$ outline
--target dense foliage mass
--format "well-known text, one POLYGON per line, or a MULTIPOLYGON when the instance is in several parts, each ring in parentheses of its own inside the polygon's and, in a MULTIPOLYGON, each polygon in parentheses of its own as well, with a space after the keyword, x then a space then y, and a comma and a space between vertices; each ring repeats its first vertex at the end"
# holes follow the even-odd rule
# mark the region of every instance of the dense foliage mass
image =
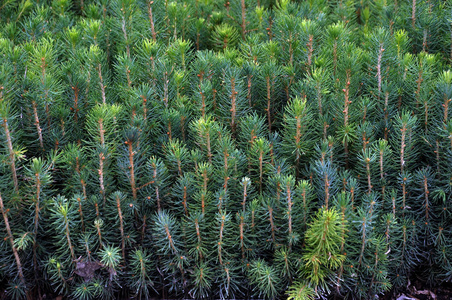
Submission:
POLYGON ((150 298, 274 298, 305 299, 332 296, 363 300, 407 285, 412 272, 421 272, 428 283, 435 284, 452 280, 451 222, 452 152, 452 73, 449 69, 452 56, 452 7, 449 2, 436 0, 314 0, 302 1, 276 0, 176 0, 3 0, 0 4, 0 210, 0 277, 9 299, 38 299, 49 293, 75 299, 150 298))

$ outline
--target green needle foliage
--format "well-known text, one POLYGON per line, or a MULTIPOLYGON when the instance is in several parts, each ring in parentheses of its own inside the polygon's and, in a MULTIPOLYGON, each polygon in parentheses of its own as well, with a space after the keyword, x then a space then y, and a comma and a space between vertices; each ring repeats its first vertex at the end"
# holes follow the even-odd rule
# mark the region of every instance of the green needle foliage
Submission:
POLYGON ((0 3, 0 227, 0 290, 6 299, 34 299, 63 297, 70 299, 327 299, 370 299, 395 296, 419 273, 426 285, 437 287, 452 280, 451 222, 452 168, 452 34, 450 1, 351 1, 237 0, 233 1, 193 0, 5 0, 0 3))
POLYGON ((303 260, 305 264, 303 272, 306 278, 310 281, 313 286, 322 286, 331 271, 335 271, 341 264, 345 258, 340 252, 340 246, 346 237, 340 234, 346 229, 340 219, 339 214, 333 209, 328 210, 322 209, 318 211, 314 220, 310 223, 305 235, 306 251, 303 255, 303 260))

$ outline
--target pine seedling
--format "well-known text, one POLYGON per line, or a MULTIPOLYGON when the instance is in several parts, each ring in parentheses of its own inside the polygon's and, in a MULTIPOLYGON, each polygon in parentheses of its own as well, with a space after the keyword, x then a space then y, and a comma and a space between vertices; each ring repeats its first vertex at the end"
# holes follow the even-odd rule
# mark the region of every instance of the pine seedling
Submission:
POLYGON ((114 66, 117 74, 117 86, 115 89, 119 94, 120 99, 128 99, 132 86, 136 85, 138 78, 138 65, 134 58, 129 57, 126 53, 120 53, 115 57, 116 61, 114 66))
POLYGON ((377 171, 377 156, 375 152, 372 148, 367 148, 360 153, 357 157, 358 161, 359 161, 360 177, 362 180, 362 185, 367 187, 367 194, 371 193, 373 189, 373 181, 374 183, 377 171))
POLYGON ((318 211, 314 220, 310 223, 305 235, 306 252, 303 255, 303 260, 305 264, 302 269, 305 277, 317 288, 324 289, 326 279, 329 274, 340 266, 345 257, 339 252, 343 237, 341 233, 345 229, 338 213, 334 208, 330 209, 323 208, 318 211))
POLYGON ((219 103, 218 101, 219 108, 218 112, 222 118, 223 123, 228 123, 233 137, 235 137, 239 120, 246 114, 248 107, 248 102, 246 98, 246 91, 243 85, 244 81, 241 75, 240 69, 230 66, 223 71, 223 90, 219 97, 219 103))
POLYGON ((188 217, 190 212, 189 209, 189 204, 192 203, 193 196, 196 188, 194 182, 193 173, 189 172, 185 172, 183 176, 177 178, 177 180, 173 186, 172 189, 173 198, 172 196, 169 201, 170 206, 168 207, 174 208, 173 213, 178 217, 184 215, 188 217))
POLYGON ((315 290, 306 283, 304 282, 297 282, 293 284, 292 284, 287 292, 288 298, 288 300, 311 300, 315 299, 315 290))
POLYGON ((279 43, 281 48, 287 50, 281 53, 281 59, 283 64, 291 66, 294 66, 295 62, 299 61, 301 50, 299 46, 302 41, 301 36, 301 30, 300 25, 302 22, 295 15, 289 14, 285 14, 282 10, 277 12, 277 17, 275 21, 274 27, 275 40, 279 43))
POLYGON ((388 278, 388 272, 387 267, 388 263, 386 254, 384 251, 384 239, 377 236, 370 240, 371 248, 374 251, 372 259, 369 259, 366 272, 371 279, 367 284, 364 281, 362 288, 358 288, 358 296, 365 297, 366 293, 368 297, 375 297, 375 295, 384 293, 390 289, 392 285, 388 278))
POLYGON ((257 237, 262 239, 266 242, 264 246, 259 246, 259 249, 275 249, 281 245, 281 240, 279 227, 280 219, 280 211, 282 210, 280 206, 280 200, 275 197, 276 196, 270 194, 269 196, 264 197, 260 195, 256 204, 260 205, 258 212, 255 225, 257 230, 258 230, 262 233, 257 237))
POLYGON ((298 233, 299 225, 299 221, 298 223, 296 217, 298 214, 298 195, 295 194, 295 178, 290 175, 286 176, 282 175, 281 178, 281 207, 285 207, 283 211, 285 218, 287 218, 287 223, 283 225, 288 229, 283 230, 287 233, 286 239, 286 243, 289 253, 292 249, 292 246, 297 244, 301 238, 298 233))
POLYGON ((30 102, 33 113, 32 118, 36 128, 36 134, 39 144, 38 149, 42 152, 48 149, 50 141, 46 140, 44 135, 50 127, 53 122, 52 121, 50 108, 55 102, 59 101, 59 95, 61 92, 61 87, 59 81, 59 74, 56 63, 56 48, 54 40, 50 39, 43 39, 37 44, 32 46, 30 56, 31 60, 28 66, 29 70, 29 77, 32 85, 31 90, 26 95, 30 102))
POLYGON ((193 286, 189 293, 193 298, 199 299, 203 299, 208 298, 212 290, 213 278, 214 273, 211 267, 206 264, 202 263, 198 265, 200 266, 196 266, 193 273, 193 286))
POLYGON ((229 188, 232 188, 232 193, 236 192, 237 188, 236 184, 243 168, 241 165, 241 163, 244 158, 241 152, 236 149, 234 141, 228 132, 224 135, 222 134, 218 141, 218 145, 216 148, 216 153, 213 160, 215 169, 218 176, 214 176, 217 182, 217 186, 223 190, 225 194, 228 193, 229 188), (240 168, 236 168, 237 165, 240 168))
POLYGON ((286 66, 282 68, 281 73, 281 84, 283 87, 284 93, 286 97, 286 100, 289 101, 291 97, 291 91, 297 77, 297 74, 295 70, 295 67, 291 66, 286 66))
POLYGON ((84 148, 76 144, 71 143, 67 145, 63 152, 63 161, 65 165, 69 167, 67 172, 65 174, 69 184, 67 185, 68 192, 75 193, 82 193, 83 200, 87 200, 87 182, 89 182, 90 173, 88 169, 88 164, 86 152, 84 148))
POLYGON ((158 41, 157 40, 157 35, 160 34, 160 31, 164 25, 162 24, 163 18, 162 14, 160 13, 164 11, 162 7, 162 1, 145 0, 146 5, 146 9, 148 20, 149 23, 148 28, 150 31, 151 37, 154 42, 158 41))
POLYGON ((294 252, 284 246, 280 248, 275 250, 274 255, 274 261, 273 266, 278 270, 281 277, 281 283, 284 287, 284 289, 293 284, 293 278, 299 277, 297 276, 298 270, 297 266, 299 261, 299 256, 294 252))
POLYGON ((40 257, 38 257, 38 248, 43 247, 41 238, 42 234, 42 227, 41 220, 43 212, 42 212, 50 192, 49 186, 52 182, 52 177, 49 170, 51 166, 49 162, 47 162, 40 158, 33 158, 29 167, 25 167, 25 175, 28 180, 28 185, 27 187, 32 207, 34 206, 32 214, 34 215, 31 226, 32 226, 33 240, 33 261, 34 271, 36 275, 35 280, 39 273, 40 257))
POLYGON ((278 275, 277 271, 273 266, 269 266, 264 260, 261 259, 251 262, 248 273, 248 277, 253 286, 254 286, 253 291, 257 297, 262 297, 265 299, 274 299, 278 296, 279 292, 278 291, 280 287, 280 279, 278 275))
MULTIPOLYGON (((136 52, 137 61, 140 65, 139 69, 144 69, 142 75, 139 71, 140 78, 141 76, 141 81, 147 84, 152 88, 155 88, 156 85, 157 71, 158 64, 157 63, 164 51, 164 48, 161 44, 154 40, 148 39, 143 39, 142 43, 136 46, 136 52)), ((150 100, 149 94, 146 100, 150 100)))
POLYGON ((150 299, 150 294, 155 291, 154 286, 154 282, 151 276, 150 270, 153 269, 154 262, 153 264, 151 253, 144 249, 135 249, 131 255, 130 271, 129 272, 131 279, 129 284, 131 289, 134 293, 139 299, 150 299))
POLYGON ((13 189, 15 194, 19 194, 19 181, 17 171, 18 168, 16 164, 20 161, 18 160, 24 156, 25 149, 18 147, 18 143, 20 135, 20 132, 15 121, 16 114, 6 96, 6 90, 4 93, 2 89, 1 93, 0 102, 0 116, 2 128, 1 135, 2 140, 5 142, 6 146, 2 153, 5 157, 6 163, 9 167, 10 178, 8 181, 13 183, 13 189))
POLYGON ((422 123, 423 130, 425 135, 428 135, 428 129, 432 124, 431 117, 433 105, 431 95, 433 91, 434 83, 432 82, 432 78, 437 76, 435 70, 438 68, 435 56, 427 53, 422 52, 418 55, 418 59, 416 63, 413 67, 413 71, 416 75, 416 81, 415 92, 414 92, 416 108, 418 111, 418 117, 422 123))
POLYGON ((354 244, 350 241, 347 240, 350 235, 350 230, 348 227, 349 222, 354 218, 350 192, 342 191, 341 193, 336 195, 334 201, 335 206, 340 216, 340 221, 343 227, 340 233, 342 239, 339 252, 346 257, 341 263, 336 273, 337 278, 336 281, 336 294, 343 295, 353 290, 354 285, 356 285, 356 281, 353 274, 353 258, 355 253, 354 244))
MULTIPOLYGON (((257 114, 252 112, 244 117, 239 125, 240 127, 240 132, 237 138, 239 144, 241 148, 246 150, 251 149, 254 143, 257 138, 266 138, 268 134, 265 124, 265 119, 257 114)), ((250 161, 249 163, 249 173, 250 171, 250 161)))
MULTIPOLYGON (((103 249, 99 251, 100 262, 102 266, 106 268, 110 276, 109 277, 109 282, 108 286, 111 286, 111 282, 117 277, 118 273, 117 273, 119 265, 121 258, 120 252, 120 248, 109 245, 106 245, 103 249)), ((107 291, 102 291, 108 293, 108 288, 107 291)))
POLYGON ((69 287, 68 282, 70 271, 68 265, 65 263, 60 261, 58 257, 52 256, 48 258, 45 264, 45 269, 47 274, 49 278, 50 283, 54 292, 64 294, 68 293, 69 287))
POLYGON ((216 50, 223 50, 230 48, 234 48, 238 42, 240 37, 238 30, 234 27, 226 23, 222 23, 222 24, 215 26, 213 31, 211 34, 211 41, 213 45, 216 50))
POLYGON ((299 178, 299 174, 303 158, 308 156, 308 152, 312 145, 310 142, 312 135, 310 135, 310 124, 313 116, 305 100, 296 97, 286 106, 285 110, 283 128, 284 126, 283 145, 283 149, 286 157, 290 157, 295 164, 295 168, 296 178, 299 178))
POLYGON ((84 64, 85 59, 80 56, 80 50, 77 50, 77 53, 70 57, 70 61, 61 65, 64 80, 64 90, 62 94, 62 101, 55 110, 55 114, 59 114, 54 118, 59 119, 59 133, 64 140, 76 141, 78 143, 87 136, 83 130, 83 129, 88 109, 91 105, 87 99, 86 91, 88 90, 89 85, 86 79, 86 72, 84 64))
POLYGON ((213 151, 213 146, 217 136, 218 125, 215 121, 210 115, 205 118, 201 118, 197 120, 194 120, 191 124, 192 131, 195 136, 195 141, 204 153, 205 156, 210 163, 212 163, 213 151))
MULTIPOLYGON (((181 37, 183 41, 188 37, 189 33, 193 20, 193 8, 189 3, 185 3, 172 2, 168 3, 165 3, 166 14, 165 16, 167 37, 175 40, 181 37)), ((170 39, 167 40, 170 42, 170 39)))
MULTIPOLYGON (((120 247, 123 260, 126 261, 126 254, 128 249, 135 241, 134 219, 134 209, 136 205, 132 201, 128 200, 127 195, 119 191, 116 191, 111 194, 108 200, 104 215, 108 223, 119 229, 116 233, 119 231, 119 237, 117 234, 108 239, 111 242, 116 242, 121 245, 120 247)), ((110 234, 114 232, 109 231, 110 234)))
POLYGON ((169 183, 169 176, 168 171, 165 165, 161 159, 153 156, 147 161, 145 180, 146 183, 139 188, 145 188, 143 194, 148 195, 147 199, 153 202, 147 201, 146 204, 148 207, 152 203, 156 205, 159 212, 162 208, 164 200, 167 197, 165 192, 168 187, 169 183))
POLYGON ((260 96, 266 99, 264 111, 266 112, 267 118, 267 123, 270 134, 272 131, 272 127, 275 120, 275 115, 277 114, 279 106, 278 99, 277 91, 279 90, 279 78, 281 71, 279 67, 274 60, 269 60, 271 61, 267 62, 260 68, 259 77, 260 84, 266 87, 261 90, 262 95, 260 96))
POLYGON ((377 155, 378 165, 378 173, 377 178, 379 177, 378 184, 381 189, 382 198, 384 198, 386 194, 386 189, 389 188, 391 182, 389 174, 391 174, 393 170, 392 151, 387 140, 381 140, 376 141, 373 146, 377 155))
MULTIPOLYGON (((308 75, 303 86, 303 90, 305 91, 306 95, 309 99, 316 99, 317 109, 315 110, 319 116, 323 116, 328 110, 328 106, 329 102, 328 95, 330 92, 330 86, 331 84, 329 79, 331 75, 331 71, 328 67, 324 66, 316 66, 308 75)), ((301 94, 301 91, 296 93, 301 94)))
POLYGON ((346 28, 346 24, 343 22, 338 22, 327 26, 325 35, 325 47, 326 47, 325 51, 326 55, 331 55, 333 58, 332 66, 333 76, 336 77, 338 67, 339 59, 339 54, 343 51, 344 47, 344 43, 347 41, 349 33, 348 28, 346 28))
POLYGON ((301 22, 300 28, 302 32, 302 40, 306 46, 304 50, 304 55, 306 58, 305 69, 307 76, 311 75, 311 71, 315 60, 317 50, 318 38, 316 34, 318 31, 319 26, 317 22, 309 19, 306 19, 301 22))
POLYGON ((72 200, 68 200, 62 196, 58 196, 53 199, 52 207, 50 208, 51 228, 55 231, 51 234, 54 236, 54 241, 59 247, 60 252, 56 253, 58 260, 68 266, 76 260, 75 244, 75 240, 74 236, 78 233, 78 227, 79 223, 76 202, 72 200))
POLYGON ((209 223, 205 214, 198 210, 192 212, 184 221, 186 230, 185 237, 187 241, 187 245, 188 253, 193 259, 196 264, 200 264, 209 260, 209 256, 208 250, 209 242, 207 235, 209 223))
POLYGON ((140 179, 143 178, 145 170, 145 155, 147 152, 146 145, 143 143, 142 132, 139 127, 129 125, 124 130, 122 134, 122 139, 124 142, 118 148, 119 155, 118 160, 118 165, 125 180, 128 184, 129 193, 131 193, 134 201, 138 200, 138 195, 140 191, 140 187, 145 183, 140 179))
POLYGON ((164 210, 160 210, 153 216, 153 230, 152 234, 155 246, 157 251, 161 256, 159 267, 165 272, 171 276, 169 286, 170 284, 170 291, 173 290, 178 293, 183 290, 186 284, 186 275, 185 264, 187 263, 185 253, 185 249, 183 249, 182 234, 181 236, 179 225, 175 218, 164 210))
POLYGON ((85 282, 82 282, 74 288, 71 294, 72 297, 82 300, 90 300, 95 299, 96 295, 100 293, 96 293, 96 289, 94 284, 85 282))
POLYGON ((94 98, 96 103, 107 104, 107 99, 109 99, 109 95, 107 95, 107 91, 106 87, 110 85, 108 72, 106 70, 106 63, 104 58, 103 51, 96 45, 91 45, 89 49, 86 53, 87 60, 90 66, 89 73, 90 82, 89 84, 93 86, 90 90, 93 94, 90 95, 90 98, 94 98))
MULTIPOLYGON (((369 76, 370 93, 381 103, 384 98, 383 85, 388 82, 388 78, 392 78, 393 72, 392 68, 395 63, 396 51, 394 40, 390 38, 389 32, 386 29, 380 28, 371 33, 368 40, 369 46, 370 64, 369 66, 372 70, 371 76, 369 76)), ((387 103, 384 104, 384 112, 386 113, 387 107, 387 103)))
POLYGON ((313 208, 313 200, 315 195, 312 187, 308 180, 302 180, 298 182, 296 188, 296 193, 298 200, 298 206, 299 211, 297 214, 300 219, 298 222, 301 223, 301 228, 296 230, 299 232, 304 232, 307 228, 308 221, 308 217, 311 213, 313 208))
POLYGON ((406 170, 410 170, 416 160, 416 156, 417 152, 414 146, 415 141, 415 130, 417 127, 417 117, 412 115, 409 111, 403 111, 398 118, 396 118, 394 126, 395 128, 394 135, 396 136, 392 140, 394 144, 393 146, 394 150, 394 156, 397 152, 398 158, 398 168, 402 174, 406 170))
POLYGON ((327 209, 329 206, 330 198, 335 194, 339 187, 338 184, 338 178, 337 173, 330 160, 326 160, 323 162, 319 161, 315 161, 312 167, 312 171, 314 179, 314 185, 317 189, 317 193, 319 198, 322 202, 322 206, 324 205, 327 209))
MULTIPOLYGON (((7 233, 7 237, 3 240, 8 240, 11 249, 14 256, 15 262, 17 269, 18 278, 20 283, 21 288, 24 289, 26 285, 26 280, 25 276, 23 263, 20 257, 19 252, 14 240, 13 233, 11 229, 10 222, 8 216, 9 209, 6 209, 3 200, 1 193, 0 196, 0 208, 7 233)), ((2 256, 2 260, 4 259, 2 256)), ((13 298, 17 298, 13 296, 13 298)))
POLYGON ((167 143, 164 147, 165 157, 167 163, 165 165, 169 167, 169 171, 173 174, 177 173, 179 177, 183 176, 189 162, 189 152, 187 148, 184 143, 183 143, 177 139, 173 139, 167 143))
POLYGON ((115 0, 110 3, 111 10, 115 17, 113 20, 114 22, 114 29, 116 30, 117 36, 119 39, 119 48, 125 49, 127 58, 131 59, 131 45, 133 45, 136 38, 134 29, 138 26, 137 22, 140 17, 142 17, 141 13, 135 0, 115 0))
POLYGON ((198 163, 194 177, 194 181, 197 191, 193 197, 193 203, 189 207, 196 211, 201 211, 202 214, 208 214, 213 211, 212 200, 212 193, 211 191, 213 171, 213 167, 210 163, 205 162, 201 163, 198 163))
POLYGON ((251 167, 251 173, 252 177, 259 187, 259 193, 262 194, 264 187, 264 173, 267 172, 265 167, 270 161, 270 143, 264 138, 257 138, 253 143, 247 155, 249 159, 251 167))
POLYGON ((192 36, 192 39, 196 41, 195 42, 196 49, 198 52, 201 48, 205 48, 206 46, 204 41, 207 39, 207 33, 208 35, 206 28, 206 19, 201 17, 195 20, 194 21, 193 28, 190 32, 194 32, 195 36, 194 39, 192 36))
POLYGON ((117 117, 120 111, 121 107, 116 105, 98 104, 90 110, 87 117, 86 128, 90 138, 89 144, 92 146, 92 153, 89 154, 94 158, 97 173, 96 180, 99 185, 97 189, 105 204, 109 186, 112 180, 110 176, 112 170, 108 167, 111 163, 114 150, 113 146, 116 139, 115 134, 115 130, 118 124, 117 117))
POLYGON ((413 188, 413 197, 417 198, 417 202, 413 203, 417 206, 411 208, 416 212, 417 219, 420 224, 419 229, 420 229, 419 238, 423 239, 423 244, 429 248, 430 248, 433 243, 434 237, 434 231, 438 226, 435 216, 434 203, 430 193, 434 191, 436 187, 434 183, 434 174, 432 168, 425 167, 417 170, 413 175, 413 180, 416 184, 413 188))
MULTIPOLYGON (((241 52, 245 56, 246 60, 246 66, 255 69, 257 64, 265 61, 265 55, 264 50, 261 44, 262 42, 262 37, 258 34, 253 34, 247 35, 245 40, 241 42, 240 47, 241 52)), ((245 72, 248 70, 244 70, 245 72)))
POLYGON ((231 214, 225 211, 222 211, 215 214, 215 231, 212 232, 213 236, 212 241, 216 250, 216 256, 215 261, 220 265, 227 265, 231 261, 235 259, 236 240, 236 236, 233 236, 234 227, 231 214))
POLYGON ((180 66, 182 70, 187 71, 187 65, 191 62, 193 58, 193 54, 190 50, 193 46, 190 40, 176 39, 169 45, 166 51, 168 56, 170 60, 174 65, 178 67, 180 66))
POLYGON ((239 212, 236 213, 236 223, 238 228, 239 238, 240 254, 242 266, 246 262, 251 258, 256 258, 256 253, 255 249, 256 245, 256 239, 255 241, 256 236, 251 229, 250 225, 250 221, 251 214, 247 210, 239 212))

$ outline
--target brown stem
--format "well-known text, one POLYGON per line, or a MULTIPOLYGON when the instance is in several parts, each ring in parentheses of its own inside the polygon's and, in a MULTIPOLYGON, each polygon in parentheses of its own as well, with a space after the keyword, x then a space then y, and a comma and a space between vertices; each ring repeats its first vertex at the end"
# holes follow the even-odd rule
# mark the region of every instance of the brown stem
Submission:
POLYGON ((401 173, 403 172, 404 168, 405 161, 404 160, 404 150, 406 146, 405 142, 406 136, 406 129, 407 131, 406 125, 403 125, 403 127, 401 130, 402 133, 401 138, 401 142, 400 159, 400 165, 401 173))
POLYGON ((121 239, 121 243, 123 259, 125 260, 125 240, 123 224, 123 218, 122 214, 120 198, 119 195, 116 195, 116 202, 118 213, 119 220, 120 226, 121 239))
POLYGON ((78 113, 79 111, 78 106, 79 92, 79 88, 76 86, 71 88, 74 90, 74 108, 73 106, 72 110, 74 113, 74 119, 77 124, 78 122, 78 113))
POLYGON ((7 233, 9 242, 10 242, 11 248, 13 252, 15 259, 19 275, 19 277, 23 285, 25 285, 25 280, 23 272, 22 266, 19 255, 17 249, 14 245, 14 240, 12 232, 10 227, 8 218, 7 214, 8 210, 5 210, 1 194, 0 195, 0 206, 1 212, 3 216, 7 233))
POLYGON ((78 209, 81 221, 82 228, 82 232, 86 231, 85 230, 84 221, 83 215, 82 206, 81 198, 79 197, 76 198, 76 199, 79 205, 79 209, 78 209))
POLYGON ((168 240, 170 244, 170 246, 172 249, 175 255, 178 252, 176 248, 175 247, 174 242, 170 233, 168 225, 165 225, 165 230, 168 240))
POLYGON ((42 151, 44 151, 43 139, 42 132, 42 128, 41 130, 38 114, 37 109, 37 105, 35 101, 33 99, 32 104, 33 110, 35 122, 36 127, 38 135, 40 146, 42 151))
POLYGON ((99 167, 98 171, 100 188, 100 193, 102 194, 104 205, 105 206, 106 197, 104 181, 104 163, 105 157, 103 153, 100 153, 99 156, 99 167))
POLYGON ((66 215, 65 218, 64 216, 66 238, 68 243, 68 246, 70 250, 71 256, 73 261, 75 261, 75 255, 73 247, 71 242, 69 226, 69 221, 66 215))
POLYGON ((308 52, 307 63, 307 68, 306 70, 309 77, 311 74, 312 57, 313 53, 313 35, 310 34, 309 37, 309 42, 305 45, 307 45, 308 52))
POLYGON ((15 160, 15 153, 13 149, 11 135, 9 129, 8 123, 6 118, 3 119, 3 123, 2 125, 5 131, 6 138, 8 151, 9 153, 9 162, 13 179, 15 192, 18 193, 18 180, 16 171, 15 160))
POLYGON ((372 190, 371 178, 370 165, 370 159, 368 158, 366 158, 366 169, 368 185, 368 192, 367 192, 369 195, 372 190))
POLYGON ((152 3, 153 5, 154 1, 148 1, 148 12, 150 24, 151 30, 151 34, 154 42, 156 42, 156 31, 155 31, 153 15, 152 10, 152 3))
POLYGON ((245 209, 247 197, 247 185, 244 181, 243 188, 243 194, 242 209, 243 213, 245 213, 245 209))
POLYGON ((133 158, 135 153, 134 152, 132 147, 132 143, 130 140, 125 142, 128 146, 129 158, 129 162, 130 170, 129 168, 130 174, 130 183, 132 191, 133 199, 136 200, 137 198, 137 190, 135 181, 134 162, 133 158))
POLYGON ((102 102, 104 104, 106 104, 106 100, 105 85, 103 84, 103 80, 101 68, 101 64, 99 63, 97 67, 98 71, 99 80, 100 80, 99 82, 101 90, 102 102))
POLYGON ((242 39, 245 40, 246 28, 246 11, 245 0, 241 0, 241 31, 242 39))
POLYGON ((165 71, 163 80, 164 88, 164 95, 163 99, 165 104, 165 107, 168 107, 168 86, 169 82, 168 77, 168 73, 166 72, 165 71))
POLYGON ((429 197, 428 182, 426 177, 424 176, 423 184, 424 186, 425 204, 425 211, 426 223, 429 219, 429 209, 430 211, 429 204, 429 197))
POLYGON ((225 216, 223 215, 221 219, 221 222, 219 235, 218 250, 218 254, 219 262, 222 266, 223 263, 222 258, 222 247, 223 241, 222 243, 223 238, 223 234, 225 222, 225 216))
POLYGON ((273 218, 273 207, 272 209, 269 205, 268 207, 269 215, 269 219, 271 227, 272 242, 275 243, 276 243, 275 234, 276 229, 273 218))
MULTIPOLYGON (((448 99, 445 95, 444 97, 444 104, 442 105, 444 108, 444 110, 443 123, 446 124, 448 119, 448 106, 449 104, 452 100, 452 99, 448 99)), ((444 127, 445 129, 445 124, 444 127)))
POLYGON ((244 228, 245 224, 244 223, 244 218, 243 216, 244 215, 240 216, 240 222, 239 226, 240 234, 240 243, 242 256, 242 260, 246 259, 245 258, 245 254, 244 237, 244 228))
POLYGON ((328 174, 325 173, 324 180, 325 197, 325 207, 328 211, 329 196, 330 198, 329 189, 330 183, 328 178, 328 174))

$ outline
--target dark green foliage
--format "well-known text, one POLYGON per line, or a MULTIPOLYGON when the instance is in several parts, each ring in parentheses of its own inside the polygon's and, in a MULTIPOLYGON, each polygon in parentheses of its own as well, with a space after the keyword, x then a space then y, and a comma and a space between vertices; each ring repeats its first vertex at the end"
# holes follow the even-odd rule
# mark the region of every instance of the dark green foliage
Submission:
POLYGON ((153 298, 234 299, 309 299, 329 297, 353 299, 372 299, 392 289, 406 288, 414 270, 423 270, 421 276, 431 285, 452 281, 451 223, 452 141, 451 5, 446 1, 345 1, 238 0, 232 1, 94 0, 6 0, 0 3, 0 227, 3 233, 0 245, 0 279, 7 299, 35 299, 60 295, 73 299, 153 298))

